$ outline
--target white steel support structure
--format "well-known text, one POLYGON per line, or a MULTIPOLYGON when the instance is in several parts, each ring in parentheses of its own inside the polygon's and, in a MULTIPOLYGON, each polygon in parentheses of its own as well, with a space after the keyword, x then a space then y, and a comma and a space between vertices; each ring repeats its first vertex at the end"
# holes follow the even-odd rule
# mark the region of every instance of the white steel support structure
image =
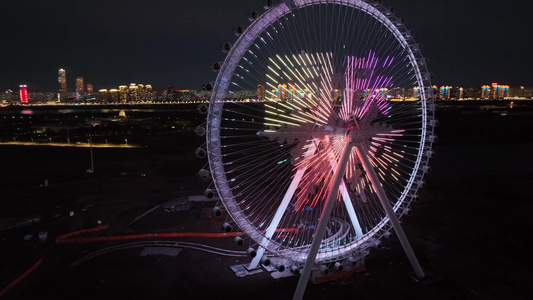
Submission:
MULTIPOLYGON (((342 180, 339 186, 342 198, 346 208, 354 230, 356 234, 356 238, 359 238, 363 236, 362 229, 356 213, 351 199, 350 197, 344 180, 342 180)), ((330 160, 330 165, 334 173, 337 168, 337 162, 333 160, 330 160)))
POLYGON ((386 213, 397 236, 412 266, 417 278, 421 279, 425 277, 425 275, 411 246, 392 207, 383 187, 373 167, 361 142, 354 143, 354 147, 366 173, 369 177, 371 182, 386 213))
MULTIPOLYGON (((361 141, 355 137, 358 141, 354 142, 351 140, 347 142, 342 151, 341 157, 336 169, 326 202, 320 218, 319 224, 317 229, 295 292, 292 300, 301 300, 303 296, 321 243, 326 230, 327 225, 339 189, 342 181, 345 169, 352 147, 354 147, 359 158, 365 170, 388 217, 413 268, 417 278, 422 279, 425 275, 393 209, 382 185, 365 151, 361 141)), ((351 138, 353 139, 355 135, 352 131, 351 138)))
MULTIPOLYGON (((297 171, 293 178, 291 183, 282 200, 272 220, 265 233, 265 237, 270 240, 277 228, 281 219, 287 208, 306 170, 305 168, 301 167, 297 171)), ((259 247, 256 255, 248 267, 248 269, 255 269, 258 265, 265 252, 265 248, 259 247)), ((305 158, 311 155, 316 151, 315 141, 312 141, 307 150, 305 154, 305 158)))
POLYGON ((293 298, 295 300, 302 299, 306 287, 321 243, 326 230, 334 204, 337 197, 337 193, 339 189, 350 154, 352 146, 352 142, 347 142, 342 151, 339 163, 334 174, 328 196, 322 212, 314 238, 307 256, 307 258, 293 298))

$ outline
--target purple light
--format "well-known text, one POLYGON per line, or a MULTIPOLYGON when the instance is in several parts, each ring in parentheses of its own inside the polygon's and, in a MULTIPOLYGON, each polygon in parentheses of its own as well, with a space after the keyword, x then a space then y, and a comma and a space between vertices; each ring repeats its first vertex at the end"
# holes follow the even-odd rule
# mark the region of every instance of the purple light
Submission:
MULTIPOLYGON (((388 76, 376 75, 378 63, 380 60, 371 49, 366 57, 360 58, 352 56, 347 56, 347 65, 345 75, 345 82, 344 99, 341 110, 340 117, 347 122, 354 114, 358 118, 362 118, 368 111, 373 103, 376 103, 379 110, 383 113, 389 112, 385 100, 385 89, 392 87, 392 76, 388 76), (359 91, 369 91, 365 95, 363 107, 354 109, 353 102, 354 93, 359 91)), ((387 56, 381 65, 383 69, 390 67, 395 57, 387 56)))

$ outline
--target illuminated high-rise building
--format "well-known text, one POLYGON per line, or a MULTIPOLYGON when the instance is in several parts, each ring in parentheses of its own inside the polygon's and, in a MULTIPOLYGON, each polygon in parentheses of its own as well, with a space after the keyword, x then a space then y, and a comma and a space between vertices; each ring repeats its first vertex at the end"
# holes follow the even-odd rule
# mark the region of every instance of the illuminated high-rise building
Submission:
POLYGON ((501 86, 496 83, 492 83, 492 97, 490 98, 495 99, 500 98, 499 96, 501 92, 501 86))
MULTIPOLYGON (((127 103, 131 102, 152 101, 154 96, 151 85, 148 85, 131 83, 129 86, 125 85, 118 86, 118 89, 102 89, 98 90, 100 95, 98 98, 102 101, 113 102, 127 103)), ((173 91, 173 87, 169 87, 169 91, 173 94, 178 91, 173 91)), ((89 83, 86 91, 89 93, 89 83)))
POLYGON ((452 98, 450 96, 451 90, 451 86, 441 86, 440 91, 440 99, 448 99, 452 98))
POLYGON ((265 99, 265 87, 263 85, 259 84, 257 86, 257 100, 261 101, 265 99))
POLYGON ((98 90, 99 94, 98 95, 98 100, 101 102, 110 102, 110 95, 107 89, 102 89, 98 90))
POLYGON ((507 97, 509 97, 509 86, 507 85, 501 85, 495 82, 490 85, 492 86, 484 85, 482 87, 481 98, 486 99, 501 99, 507 97))
POLYGON ((77 77, 76 80, 75 89, 76 87, 76 99, 80 99, 84 94, 84 86, 83 77, 77 77))
POLYGON ((128 101, 139 101, 139 85, 138 85, 134 83, 130 83, 130 85, 128 89, 128 101))
POLYGON ((78 94, 83 94, 84 92, 84 82, 83 77, 77 77, 76 80, 76 92, 80 93, 78 94))
POLYGON ((413 89, 412 98, 417 99, 420 97, 421 92, 421 88, 419 87, 413 87, 413 89))
POLYGON ((384 99, 387 99, 387 95, 388 89, 386 88, 379 88, 381 89, 376 89, 375 92, 376 95, 384 99))
POLYGON ((138 99, 141 101, 152 101, 153 99, 152 91, 152 87, 153 86, 149 85, 138 84, 137 91, 138 89, 138 99))
POLYGON ((167 88, 163 93, 165 97, 163 98, 168 101, 173 100, 173 96, 174 86, 167 86, 167 88))
POLYGON ((119 90, 115 89, 111 89, 109 90, 110 100, 112 102, 119 102, 120 94, 119 95, 119 90))
POLYGON ((487 85, 483 85, 481 88, 481 98, 484 99, 489 99, 490 97, 490 93, 491 87, 487 85))
POLYGON ((493 89, 492 94, 493 92, 493 99, 501 99, 509 96, 509 86, 507 85, 500 85, 496 83, 493 83, 492 85, 493 89))
POLYGON ((280 100, 287 100, 288 93, 287 90, 287 85, 285 84, 278 84, 278 94, 277 94, 280 100))
POLYGON ((19 85, 19 91, 20 99, 21 103, 28 103, 29 101, 27 87, 27 85, 19 85))
POLYGON ((146 90, 144 84, 138 84, 137 86, 138 88, 137 97, 138 102, 139 100, 144 101, 146 94, 146 90))
POLYGON ((370 89, 365 89, 362 94, 364 96, 361 98, 366 99, 369 97, 370 93, 370 89))
POLYGON ((509 86, 507 85, 502 85, 502 98, 508 97, 510 96, 509 93, 509 86))
POLYGON ((138 84, 137 87, 138 85, 137 91, 138 89, 138 100, 143 101, 152 101, 153 99, 152 90, 152 86, 150 85, 138 84))
POLYGON ((58 83, 60 84, 58 100, 61 100, 66 99, 67 95, 67 91, 66 74, 65 70, 61 68, 61 69, 58 70, 58 83))
POLYGON ((153 93, 152 86, 150 85, 146 85, 145 88, 145 99, 142 100, 144 101, 153 101, 153 93))
POLYGON ((287 97, 289 100, 293 100, 296 97, 298 97, 298 93, 297 89, 296 89, 294 84, 290 83, 289 82, 287 90, 288 94, 287 97))
POLYGON ((118 91, 119 97, 119 101, 122 103, 126 103, 128 99, 128 86, 124 85, 120 85, 118 91))
POLYGON ((91 94, 94 93, 93 85, 89 83, 86 84, 87 92, 87 93, 91 94))

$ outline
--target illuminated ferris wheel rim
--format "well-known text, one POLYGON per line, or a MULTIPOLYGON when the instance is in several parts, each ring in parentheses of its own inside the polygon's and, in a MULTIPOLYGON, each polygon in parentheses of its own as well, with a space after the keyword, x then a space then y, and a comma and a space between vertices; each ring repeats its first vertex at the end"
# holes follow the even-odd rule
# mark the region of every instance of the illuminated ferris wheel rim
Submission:
MULTIPOLYGON (((221 68, 214 86, 208 113, 207 134, 207 148, 210 170, 218 192, 227 210, 245 234, 249 236, 264 248, 275 253, 283 252, 284 257, 297 261, 303 261, 307 258, 302 253, 288 249, 281 250, 279 243, 268 238, 253 225, 237 204, 226 177, 224 170, 221 151, 220 134, 220 126, 225 96, 235 71, 244 54, 265 29, 284 16, 294 10, 314 5, 327 4, 335 4, 354 8, 367 14, 387 28, 393 35, 406 52, 416 78, 420 93, 420 104, 422 112, 421 121, 421 133, 420 146, 413 171, 399 200, 394 206, 395 212, 403 204, 406 197, 414 197, 413 186, 415 181, 420 179, 420 165, 423 160, 424 153, 427 148, 426 141, 430 146, 431 142, 426 140, 428 122, 426 114, 426 87, 431 86, 429 82, 429 75, 424 61, 417 46, 414 42, 410 33, 396 17, 378 3, 354 0, 332 1, 308 0, 283 1, 267 11, 256 19, 239 37, 228 53, 221 68)), ((315 261, 326 261, 338 258, 364 244, 369 242, 373 235, 378 236, 388 230, 388 218, 384 217, 370 232, 363 237, 349 243, 340 249, 332 251, 327 249, 320 249, 315 261)))
MULTIPOLYGON (((292 1, 284 1, 259 16, 239 37, 228 53, 219 73, 215 84, 211 98, 211 104, 222 104, 233 73, 244 54, 260 34, 274 22, 294 9, 298 9, 313 5, 328 4, 334 4, 343 5, 357 9, 368 14, 387 28, 394 36, 408 54, 411 63, 414 69, 420 91, 420 96, 422 100, 426 99, 426 92, 425 87, 431 86, 425 62, 421 56, 418 60, 415 56, 415 52, 420 53, 418 45, 412 41, 412 36, 399 19, 394 16, 390 11, 373 1, 369 2, 358 0, 294 0, 292 1), (290 9, 286 2, 293 2, 294 8, 290 9)), ((425 106, 425 100, 421 104, 425 106)))

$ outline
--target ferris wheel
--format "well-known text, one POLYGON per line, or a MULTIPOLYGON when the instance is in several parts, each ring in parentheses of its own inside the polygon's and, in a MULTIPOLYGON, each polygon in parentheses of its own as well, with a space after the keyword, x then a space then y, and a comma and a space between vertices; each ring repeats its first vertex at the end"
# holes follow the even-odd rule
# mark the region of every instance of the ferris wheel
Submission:
POLYGON ((211 176, 222 203, 235 224, 257 245, 257 254, 251 265, 256 266, 267 253, 283 258, 289 264, 300 266, 307 262, 314 267, 349 262, 365 256, 369 247, 377 246, 382 236, 391 236, 393 223, 409 212, 410 203, 416 199, 418 189, 424 185, 423 177, 429 170, 428 161, 432 154, 432 143, 437 140, 432 130, 435 124, 430 79, 425 60, 413 38, 413 33, 405 28, 404 23, 378 1, 346 0, 293 0, 276 3, 266 1, 264 14, 253 12, 249 14, 250 26, 236 26, 237 41, 221 46, 227 55, 224 61, 214 63, 211 68, 219 73, 215 82, 205 86, 212 91, 207 117, 206 144, 211 176))

